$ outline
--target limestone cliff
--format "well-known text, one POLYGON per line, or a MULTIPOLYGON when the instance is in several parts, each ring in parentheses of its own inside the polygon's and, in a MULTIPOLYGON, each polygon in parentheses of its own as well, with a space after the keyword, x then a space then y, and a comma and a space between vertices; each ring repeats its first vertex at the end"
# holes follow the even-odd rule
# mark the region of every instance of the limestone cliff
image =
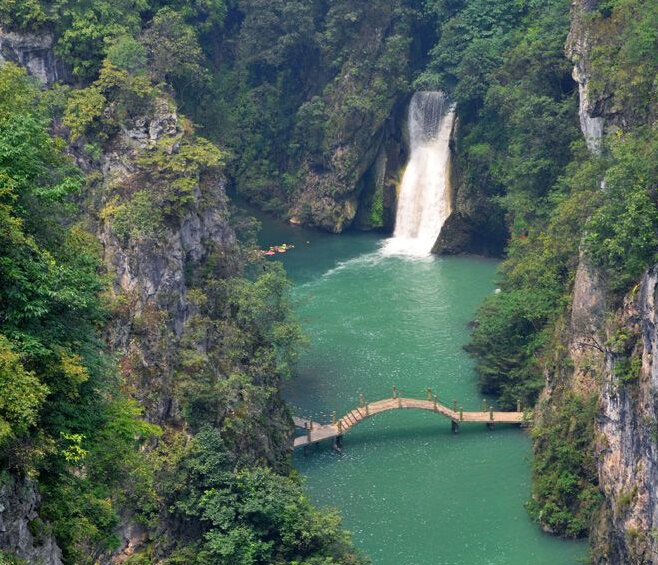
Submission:
MULTIPOLYGON (((61 552, 57 545, 53 535, 48 531, 48 527, 39 518, 40 498, 36 484, 28 478, 20 478, 9 475, 1 475, 0 480, 0 550, 17 557, 30 564, 49 565, 62 565, 61 552)), ((0 552, 0 561, 2 556, 0 552)))
POLYGON ((354 29, 340 49, 348 54, 333 80, 324 89, 319 99, 327 121, 320 151, 306 155, 302 161, 301 179, 291 198, 291 213, 292 220, 339 233, 352 224, 356 216, 364 189, 367 194, 369 179, 365 174, 374 167, 379 167, 379 178, 390 179, 399 171, 401 146, 394 141, 404 123, 400 112, 406 104, 408 86, 405 81, 410 72, 410 41, 411 15, 401 8, 404 2, 371 2, 350 17, 358 19, 349 23, 354 29))
POLYGON ((493 205, 489 197, 478 187, 473 186, 464 173, 464 165, 459 142, 459 120, 456 120, 451 140, 450 196, 452 200, 452 212, 444 224, 432 253, 443 255, 453 255, 467 253, 473 253, 488 256, 498 256, 502 254, 506 241, 507 231, 502 210, 498 207, 493 205))
POLYGON ((654 267, 645 273, 639 285, 626 299, 616 318, 616 327, 608 332, 610 341, 614 341, 614 346, 606 351, 598 423, 597 449, 600 486, 605 497, 603 507, 592 535, 594 562, 601 565, 658 563, 658 542, 655 534, 658 530, 658 461, 657 436, 658 360, 656 356, 658 343, 656 301, 658 289, 658 269, 654 267))
MULTIPOLYGON (((171 94, 164 89, 147 87, 148 96, 134 92, 125 84, 112 83, 111 92, 131 97, 129 104, 108 95, 97 116, 84 115, 86 129, 73 136, 65 119, 54 122, 55 133, 71 139, 69 151, 88 180, 80 197, 81 223, 98 236, 104 268, 111 283, 107 297, 112 312, 105 330, 106 345, 118 363, 123 389, 143 406, 145 418, 175 432, 188 433, 181 407, 180 375, 186 354, 195 356, 195 371, 201 371, 199 358, 218 381, 227 378, 234 369, 222 331, 232 331, 218 319, 224 315, 221 296, 209 301, 203 294, 207 287, 221 287, 218 281, 241 276, 245 258, 237 240, 226 194, 222 150, 196 135, 190 122, 178 115, 171 94), (202 336, 201 324, 222 326, 202 336)), ((10 476, 0 484, 0 548, 32 563, 59 565, 61 553, 45 522, 40 521, 38 483, 10 476)), ((293 424, 278 394, 276 376, 265 375, 267 392, 246 408, 245 418, 253 417, 255 425, 246 431, 237 430, 232 438, 241 461, 256 461, 283 468, 293 424)), ((20 62, 47 87, 59 77, 50 35, 0 33, 0 49, 3 59, 20 62)), ((121 509, 121 523, 116 532, 119 551, 102 559, 104 563, 120 563, 152 541, 147 530, 134 521, 128 504, 121 509)), ((227 391, 217 402, 217 426, 233 407, 244 402, 239 389, 227 391)))
POLYGON ((24 66, 30 74, 34 76, 44 85, 52 85, 57 79, 61 71, 58 66, 53 49, 54 37, 48 33, 33 33, 10 31, 0 29, 0 63, 7 61, 24 66))
POLYGON ((582 0, 573 3, 571 12, 572 24, 565 49, 567 56, 574 62, 573 77, 579 87, 579 116, 581 129, 589 149, 593 152, 599 152, 605 126, 606 99, 591 97, 589 84, 591 77, 589 54, 596 41, 586 23, 587 14, 597 7, 598 0, 582 0))
MULTIPOLYGON (((221 382, 229 377, 225 335, 214 326, 222 324, 223 303, 211 293, 221 280, 240 275, 243 261, 232 223, 216 148, 195 137, 176 112, 173 102, 165 96, 154 99, 147 110, 130 121, 125 121, 103 145, 99 160, 89 159, 81 141, 72 150, 90 178, 90 190, 85 202, 86 214, 102 245, 104 263, 113 281, 114 314, 107 330, 108 347, 117 355, 125 389, 144 406, 146 418, 170 430, 189 430, 191 426, 181 409, 184 372, 192 370, 192 380, 208 373, 221 382), (193 369, 187 369, 186 358, 194 357, 193 369), (140 197, 148 191, 147 207, 140 197)), ((250 431, 237 431, 233 439, 242 461, 256 461, 279 465, 287 452, 292 429, 288 413, 279 397, 274 375, 263 400, 245 408, 256 423, 250 431)), ((162 553, 171 549, 164 542, 182 527, 164 516, 156 535, 131 518, 132 508, 123 508, 121 525, 116 534, 122 542, 116 554, 105 557, 104 563, 120 563, 158 538, 162 553)), ((217 426, 237 407, 243 404, 242 390, 238 388, 212 398, 217 426)), ((104 116, 113 112, 109 106, 104 116)))
MULTIPOLYGON (((658 563, 658 545, 655 536, 658 517, 658 496, 656 492, 658 465, 656 446, 658 375, 655 356, 657 343, 655 298, 658 290, 658 272, 655 267, 648 269, 637 286, 625 297, 621 307, 610 303, 606 281, 599 269, 591 265, 586 253, 581 252, 573 291, 569 330, 565 338, 571 366, 568 379, 560 384, 581 395, 599 397, 594 450, 598 472, 598 482, 603 501, 591 534, 593 562, 602 565, 658 563)), ((592 50, 603 38, 589 25, 591 12, 597 8, 597 0, 578 0, 572 3, 572 25, 565 50, 574 63, 573 77, 578 82, 580 99, 579 114, 582 133, 591 152, 600 153, 606 135, 629 122, 624 115, 624 108, 614 102, 615 93, 599 90, 593 93, 590 87, 592 50)), ((545 400, 554 392, 555 376, 549 372, 545 400)), ((635 112, 628 108, 628 117, 635 112)))
MULTIPOLYGON (((114 281, 116 312, 109 336, 112 349, 120 355, 120 364, 126 384, 145 407, 149 419, 160 424, 179 418, 172 390, 177 344, 183 334, 190 313, 188 273, 215 250, 224 255, 230 254, 236 242, 229 220, 223 177, 209 171, 203 171, 201 182, 193 186, 188 197, 169 213, 163 215, 157 210, 146 211, 151 221, 137 229, 121 230, 122 206, 136 206, 135 195, 146 189, 156 202, 163 183, 174 180, 162 178, 146 158, 165 152, 164 157, 173 159, 187 139, 177 114, 169 100, 159 97, 146 113, 123 125, 104 147, 99 160, 91 163, 79 148, 75 151, 80 165, 85 168, 92 181, 87 213, 92 219, 103 247, 104 261, 114 281)), ((167 204, 163 195, 162 207, 167 204)))

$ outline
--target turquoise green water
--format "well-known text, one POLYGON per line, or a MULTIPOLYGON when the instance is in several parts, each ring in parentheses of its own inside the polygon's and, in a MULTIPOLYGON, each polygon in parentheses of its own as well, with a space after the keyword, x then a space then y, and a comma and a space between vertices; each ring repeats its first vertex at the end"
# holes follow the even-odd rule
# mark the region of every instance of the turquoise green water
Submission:
MULTIPOLYGON (((510 426, 499 426, 493 432, 478 424, 463 424, 458 435, 451 434, 449 421, 431 413, 396 411, 377 416, 354 428, 344 439, 344 455, 337 455, 328 444, 295 455, 294 461, 317 505, 339 507, 358 547, 372 557, 374 565, 526 565, 574 564, 585 555, 585 545, 545 536, 530 520, 523 506, 530 492, 530 442, 525 432, 510 426)), ((294 283, 295 308, 312 343, 300 362, 297 377, 285 388, 285 396, 298 413, 326 423, 333 409, 340 414, 357 406, 359 392, 369 401, 389 397, 394 384, 403 395, 423 398, 429 386, 447 403, 455 399, 466 409, 480 408, 482 400, 476 387, 472 361, 462 348, 468 337, 468 323, 484 297, 494 289, 496 262, 473 258, 418 259, 384 258, 377 253, 381 240, 373 235, 346 234, 339 237, 304 231, 268 222, 262 234, 264 243, 295 243, 295 249, 280 257, 294 283)))

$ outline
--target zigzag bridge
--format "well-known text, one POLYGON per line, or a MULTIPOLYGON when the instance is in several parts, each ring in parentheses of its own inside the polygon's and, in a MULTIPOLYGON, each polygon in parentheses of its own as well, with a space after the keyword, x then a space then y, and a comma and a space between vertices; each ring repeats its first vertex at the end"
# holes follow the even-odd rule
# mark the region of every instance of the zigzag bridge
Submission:
POLYGON ((517 402, 517 411, 512 412, 496 411, 483 400, 482 411, 464 411, 454 400, 451 408, 439 402, 438 396, 433 394, 428 387, 426 400, 410 398, 405 398, 398 396, 396 387, 393 387, 393 396, 389 398, 370 403, 364 401, 363 394, 359 395, 359 406, 341 418, 336 420, 334 411, 331 424, 322 424, 303 418, 297 417, 293 418, 296 427, 305 430, 305 434, 294 439, 293 449, 304 447, 329 439, 333 439, 334 448, 340 450, 344 434, 361 422, 370 417, 384 412, 401 409, 412 409, 429 411, 443 416, 450 419, 453 433, 458 433, 460 424, 464 422, 477 423, 483 423, 492 430, 496 423, 527 425, 532 421, 532 411, 523 411, 517 402))

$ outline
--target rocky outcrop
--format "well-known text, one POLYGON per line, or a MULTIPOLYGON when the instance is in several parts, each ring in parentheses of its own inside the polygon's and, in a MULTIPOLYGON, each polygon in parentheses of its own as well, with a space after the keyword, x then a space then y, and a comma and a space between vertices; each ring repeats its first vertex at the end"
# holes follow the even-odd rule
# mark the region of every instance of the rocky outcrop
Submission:
POLYGON ((10 555, 15 556, 29 564, 40 565, 62 565, 61 552, 53 536, 48 530, 47 524, 43 523, 39 517, 40 497, 35 483, 27 478, 20 478, 4 473, 0 478, 0 549, 10 555))
POLYGON ((450 182, 451 213, 444 224, 432 252, 439 255, 454 255, 471 253, 488 256, 500 256, 504 249, 507 237, 507 231, 502 210, 493 204, 480 188, 471 186, 462 171, 458 136, 459 120, 456 120, 451 139, 450 182))
MULTIPOLYGON (((586 255, 581 252, 572 299, 571 329, 568 350, 574 371, 568 386, 581 394, 596 394, 599 398, 595 447, 599 487, 603 495, 603 503, 591 531, 592 561, 598 565, 633 565, 658 563, 658 448, 658 359, 656 349, 658 345, 656 298, 658 290, 658 269, 654 267, 645 273, 640 283, 625 299, 622 307, 611 313, 611 305, 606 303, 606 285, 599 269, 591 265, 586 255)), ((574 63, 573 77, 578 82, 580 98, 579 114, 582 133, 591 152, 600 153, 606 135, 624 123, 623 112, 613 106, 613 92, 591 92, 591 51, 602 38, 593 33, 588 21, 598 2, 594 0, 576 0, 572 5, 572 25, 565 51, 574 63)))
POLYGON ((406 102, 400 103, 385 126, 384 138, 373 163, 363 176, 357 188, 358 198, 358 210, 353 224, 357 229, 368 230, 375 229, 390 233, 394 229, 397 204, 397 194, 403 168, 408 158, 409 147, 406 121, 407 106, 406 102))
POLYGON ((593 152, 598 152, 604 132, 606 120, 604 115, 606 100, 600 97, 597 98, 590 96, 589 84, 591 76, 589 57, 593 43, 593 39, 586 22, 588 16, 597 6, 599 0, 580 0, 572 3, 571 16, 572 25, 568 36, 565 50, 568 58, 574 62, 574 66, 572 75, 579 88, 579 118, 582 131, 589 149, 593 152))
POLYGON ((107 145, 98 163, 89 163, 82 152, 76 152, 79 164, 98 180, 93 184, 91 207, 87 213, 90 217, 101 217, 95 228, 103 248, 104 262, 113 277, 117 310, 108 336, 112 349, 121 357, 120 364, 126 384, 144 407, 148 419, 159 424, 176 422, 179 414, 172 388, 173 384, 177 344, 183 334, 190 313, 188 276, 190 272, 214 251, 229 255, 236 242, 235 234, 229 223, 228 206, 223 176, 212 173, 194 186, 190 194, 167 215, 155 209, 149 214, 148 210, 141 212, 163 219, 148 229, 119 230, 115 210, 122 205, 131 206, 131 200, 136 190, 147 191, 153 206, 158 207, 159 193, 166 189, 165 183, 176 182, 170 178, 159 178, 154 164, 143 162, 151 155, 163 151, 174 157, 187 138, 179 119, 167 98, 155 99, 150 112, 124 125, 107 145))
MULTIPOLYGON (((293 223, 301 223, 337 233, 353 225, 361 204, 368 210, 375 190, 380 190, 379 198, 390 201, 391 189, 381 192, 384 185, 391 188, 404 160, 404 151, 401 140, 408 95, 406 78, 410 71, 411 45, 410 31, 411 17, 399 8, 404 2, 369 2, 344 17, 359 18, 347 24, 355 29, 341 49, 349 55, 334 78, 324 89, 319 101, 326 119, 320 154, 307 155, 301 163, 301 179, 291 197, 290 217, 293 223), (375 187, 380 179, 380 188, 375 187)), ((368 227, 369 210, 360 213, 357 223, 362 227, 368 227)), ((334 63, 327 60, 326 65, 330 67, 334 63)))
POLYGON ((49 33, 27 33, 8 31, 0 28, 0 62, 11 62, 25 67, 31 75, 35 77, 44 85, 52 85, 58 78, 58 69, 53 47, 54 37, 49 33))
POLYGON ((658 563, 658 419, 658 318, 656 298, 658 294, 658 266, 645 273, 638 288, 627 297, 617 319, 617 323, 609 332, 609 339, 614 340, 615 347, 606 351, 605 366, 601 391, 597 446, 600 485, 605 498, 598 522, 593 529, 592 538, 594 562, 599 565, 636 564, 658 563))

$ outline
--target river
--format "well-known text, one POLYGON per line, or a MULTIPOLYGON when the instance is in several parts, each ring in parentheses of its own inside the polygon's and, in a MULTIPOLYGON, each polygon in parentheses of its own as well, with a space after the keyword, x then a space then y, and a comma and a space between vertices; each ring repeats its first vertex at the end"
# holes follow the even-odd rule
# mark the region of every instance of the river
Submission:
MULTIPOLYGON (((502 425, 491 431, 480 424, 462 425, 459 435, 452 435, 449 421, 431 413, 396 410, 367 420, 345 435, 342 456, 334 452, 329 444, 294 454, 294 461, 316 505, 339 508, 357 546, 372 558, 374 565, 564 565, 577 563, 587 555, 585 543, 565 541, 543 534, 523 508, 530 491, 530 441, 526 431, 502 425)), ((370 401, 389 397, 394 384, 402 396, 425 397, 428 386, 447 404, 456 399, 464 409, 479 409, 483 399, 477 388, 472 359, 463 351, 476 308, 495 288, 496 262, 475 257, 419 258, 383 257, 379 252, 383 239, 372 234, 348 233, 338 236, 308 231, 266 220, 260 237, 264 244, 293 243, 295 248, 278 256, 294 283, 294 307, 311 344, 301 358, 296 377, 287 383, 283 393, 297 414, 328 423, 333 409, 340 415, 357 406, 360 392, 370 401)))

